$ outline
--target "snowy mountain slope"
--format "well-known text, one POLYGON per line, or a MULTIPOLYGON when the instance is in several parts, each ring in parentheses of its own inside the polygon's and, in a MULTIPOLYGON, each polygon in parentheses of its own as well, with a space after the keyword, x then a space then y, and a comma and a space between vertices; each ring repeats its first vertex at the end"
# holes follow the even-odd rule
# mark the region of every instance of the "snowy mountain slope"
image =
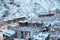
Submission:
POLYGON ((26 16, 25 17, 29 16, 32 17, 30 16, 34 17, 38 14, 42 13, 40 14, 42 14, 46 12, 47 14, 49 11, 50 10, 56 10, 54 9, 59 8, 60 10, 60 1, 58 0, 0 0, 0 19, 3 20, 1 19, 5 20, 7 17, 7 19, 12 18, 10 19, 18 18, 22 16, 26 16), (8 13, 6 15, 6 12, 4 11, 8 10, 8 13), (33 13, 33 15, 30 15, 30 13, 33 13), (5 17, 2 16, 7 15, 5 17))

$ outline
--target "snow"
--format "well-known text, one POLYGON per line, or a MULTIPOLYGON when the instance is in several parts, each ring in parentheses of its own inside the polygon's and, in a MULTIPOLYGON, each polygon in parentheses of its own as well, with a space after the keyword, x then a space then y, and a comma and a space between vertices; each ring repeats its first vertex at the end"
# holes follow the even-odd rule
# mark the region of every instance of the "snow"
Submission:
POLYGON ((10 37, 11 36, 15 34, 15 31, 11 30, 4 30, 6 29, 2 30, 3 34, 10 37))
POLYGON ((44 40, 48 37, 49 33, 45 32, 43 32, 45 33, 41 32, 37 35, 33 35, 34 39, 40 40, 44 40))
POLYGON ((17 23, 8 24, 12 27, 15 27, 19 25, 18 23, 17 23))
MULTIPOLYGON (((6 4, 9 7, 9 9, 7 9, 10 12, 8 13, 9 15, 7 16, 8 19, 11 18, 12 19, 13 18, 14 19, 14 18, 18 18, 22 16, 29 17, 30 16, 30 18, 32 17, 33 18, 36 17, 38 14, 49 14, 49 10, 55 10, 56 8, 59 8, 60 9, 60 5, 59 5, 60 3, 59 3, 60 1, 57 0, 46 0, 46 1, 45 0, 14 0, 14 1, 9 1, 9 0, 8 1, 7 0, 4 0, 3 2, 0 1, 0 2, 2 5, 0 5, 0 20, 4 14, 3 13, 6 9, 3 5, 6 4), (9 4, 10 2, 13 2, 13 4, 9 4), (20 7, 17 7, 17 5, 20 5, 20 7), (3 3, 4 2, 4 3, 3 3), (11 15, 12 15, 12 16, 11 15), (10 16, 10 17, 9 16, 10 16), (9 18, 8 17, 9 17, 9 18)), ((6 20, 4 19, 4 20, 6 20)))

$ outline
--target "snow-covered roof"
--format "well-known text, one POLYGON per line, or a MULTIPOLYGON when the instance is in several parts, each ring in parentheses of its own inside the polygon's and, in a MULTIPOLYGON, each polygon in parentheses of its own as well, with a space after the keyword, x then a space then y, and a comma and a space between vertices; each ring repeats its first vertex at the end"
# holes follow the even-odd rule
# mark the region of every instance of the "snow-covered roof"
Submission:
POLYGON ((15 34, 15 31, 11 30, 4 30, 6 29, 2 30, 3 34, 9 37, 15 34))
POLYGON ((48 37, 49 33, 45 32, 41 32, 37 35, 33 35, 34 39, 43 40, 44 40, 48 37))
POLYGON ((11 27, 15 27, 19 25, 18 23, 13 23, 9 24, 11 27))

